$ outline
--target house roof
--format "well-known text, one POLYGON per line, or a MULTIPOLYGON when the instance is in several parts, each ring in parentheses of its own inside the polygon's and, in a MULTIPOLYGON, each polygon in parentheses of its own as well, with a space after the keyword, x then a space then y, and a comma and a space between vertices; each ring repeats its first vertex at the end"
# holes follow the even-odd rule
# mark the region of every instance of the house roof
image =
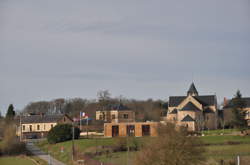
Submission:
POLYGON ((198 94, 198 92, 193 82, 190 86, 189 90, 187 91, 188 95, 189 93, 193 93, 198 94))
POLYGON ((201 110, 192 103, 193 102, 188 102, 180 111, 198 111, 201 110))
POLYGON ((169 113, 170 114, 177 114, 177 109, 176 108, 169 113))
POLYGON ((191 122, 195 121, 190 115, 186 115, 181 121, 182 122, 191 122))
MULTIPOLYGON (((243 97, 242 99, 245 103, 247 108, 249 108, 250 106, 250 97, 243 97)), ((229 100, 227 105, 224 106, 224 108, 228 108, 232 107, 232 103, 233 105, 232 100, 233 99, 229 100)))
POLYGON ((111 104, 109 105, 108 105, 104 107, 104 111, 119 110, 120 111, 125 110, 129 110, 131 109, 126 106, 122 104, 111 104))
POLYGON ((36 115, 24 116, 21 118, 21 122, 24 123, 52 123, 56 122, 61 119, 63 119, 61 118, 66 115, 61 114, 57 114, 55 115, 36 115))
MULTIPOLYGON (((216 96, 214 95, 204 95, 200 96, 193 96, 196 100, 204 106, 211 106, 216 104, 216 96)), ((169 107, 177 107, 184 99, 188 97, 189 96, 170 96, 169 99, 169 107)))

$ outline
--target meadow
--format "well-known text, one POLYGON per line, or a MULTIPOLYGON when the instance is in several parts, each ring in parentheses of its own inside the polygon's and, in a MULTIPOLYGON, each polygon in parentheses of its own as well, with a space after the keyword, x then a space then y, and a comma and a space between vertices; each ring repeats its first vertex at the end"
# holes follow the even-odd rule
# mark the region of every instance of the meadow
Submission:
POLYGON ((3 165, 36 165, 33 161, 26 158, 27 157, 15 156, 7 156, 5 157, 0 157, 0 164, 3 165))
MULTIPOLYGON (((204 154, 208 160, 218 162, 222 160, 229 161, 229 160, 234 161, 234 160, 238 154, 245 159, 250 159, 250 136, 221 135, 212 135, 208 136, 200 136, 199 138, 204 142, 206 151, 204 154)), ((52 154, 56 158, 70 165, 71 161, 72 141, 70 141, 49 145, 47 141, 43 141, 37 144, 43 150, 52 154)), ((83 139, 75 140, 74 143, 76 147, 77 152, 82 153, 93 153, 97 152, 101 150, 101 146, 112 146, 116 144, 115 138, 98 138, 94 139, 83 139)), ((123 165, 127 164, 128 158, 130 162, 135 156, 137 152, 114 152, 116 153, 103 154, 94 158, 103 162, 109 162, 115 164, 123 165)), ((147 138, 136 138, 137 141, 141 143, 145 140, 150 139, 149 137, 147 138)))

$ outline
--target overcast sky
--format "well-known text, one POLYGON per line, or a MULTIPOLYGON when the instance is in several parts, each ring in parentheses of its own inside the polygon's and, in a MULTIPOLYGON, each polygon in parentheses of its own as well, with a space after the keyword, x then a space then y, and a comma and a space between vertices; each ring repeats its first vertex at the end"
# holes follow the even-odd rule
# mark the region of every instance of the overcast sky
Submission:
POLYGON ((200 94, 216 94, 220 103, 226 97, 231 98, 239 88, 244 96, 250 96, 250 0, 184 0, 180 1, 172 0, 94 0, 21 0, 0 0, 0 110, 4 113, 11 102, 17 109, 21 109, 27 104, 32 101, 79 97, 86 98, 96 98, 97 91, 107 89, 115 96, 123 95, 128 98, 145 99, 150 98, 167 100, 170 95, 184 95, 193 80, 200 94))

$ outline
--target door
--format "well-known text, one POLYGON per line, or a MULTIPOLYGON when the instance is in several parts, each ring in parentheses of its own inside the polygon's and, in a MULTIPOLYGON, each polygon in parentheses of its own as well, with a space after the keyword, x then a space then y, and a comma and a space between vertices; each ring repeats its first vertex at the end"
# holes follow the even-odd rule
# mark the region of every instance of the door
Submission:
POLYGON ((119 126, 118 125, 114 125, 113 127, 112 125, 112 137, 120 136, 119 135, 119 126))

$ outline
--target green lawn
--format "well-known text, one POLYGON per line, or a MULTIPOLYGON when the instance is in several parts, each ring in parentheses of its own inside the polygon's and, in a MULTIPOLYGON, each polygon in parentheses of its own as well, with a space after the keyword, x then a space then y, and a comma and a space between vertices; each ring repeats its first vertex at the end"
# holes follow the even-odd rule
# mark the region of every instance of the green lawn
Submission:
POLYGON ((242 136, 226 135, 220 135, 218 136, 204 136, 200 137, 202 141, 206 144, 214 145, 215 144, 220 144, 237 143, 248 143, 246 144, 250 143, 250 136, 242 136))
MULTIPOLYGON (((72 145, 72 141, 70 141, 54 144, 48 144, 47 141, 44 141, 37 144, 43 151, 47 152, 49 151, 52 156, 65 163, 71 163, 72 145), (61 148, 63 147, 63 152, 61 152, 61 148)), ((77 151, 80 152, 85 152, 89 150, 95 150, 95 146, 109 146, 114 144, 114 140, 111 138, 100 138, 96 139, 85 139, 75 140, 74 143, 77 151)))
POLYGON ((3 165, 37 165, 32 161, 23 157, 0 157, 0 164, 3 165))
MULTIPOLYGON (((250 136, 246 137, 241 136, 225 135, 220 135, 216 136, 207 136, 199 137, 206 145, 207 143, 205 156, 210 159, 216 160, 225 159, 225 160, 234 159, 236 155, 240 155, 250 157, 250 136)), ((70 141, 59 143, 53 145, 49 145, 46 140, 37 144, 41 148, 48 153, 48 149, 53 156, 59 160, 68 164, 70 164, 71 160, 72 142, 70 141), (60 151, 61 147, 65 148, 63 152, 60 151)), ((96 139, 85 139, 75 140, 76 150, 81 153, 86 152, 93 152, 97 149, 98 151, 98 146, 110 146, 115 144, 115 138, 98 138, 96 139)), ((124 162, 125 165, 127 160, 127 152, 117 152, 119 153, 114 153, 107 155, 102 155, 95 158, 99 160, 105 162, 110 162, 114 164, 124 165, 119 162, 124 162)), ((142 144, 144 140, 151 139, 149 138, 135 138, 142 144)), ((131 152, 129 156, 131 158, 135 157, 135 152, 131 152)))
POLYGON ((201 132, 205 135, 222 135, 220 134, 226 135, 230 135, 234 133, 240 132, 240 130, 236 129, 223 129, 225 130, 221 129, 217 129, 219 130, 209 130, 203 131, 201 132))

